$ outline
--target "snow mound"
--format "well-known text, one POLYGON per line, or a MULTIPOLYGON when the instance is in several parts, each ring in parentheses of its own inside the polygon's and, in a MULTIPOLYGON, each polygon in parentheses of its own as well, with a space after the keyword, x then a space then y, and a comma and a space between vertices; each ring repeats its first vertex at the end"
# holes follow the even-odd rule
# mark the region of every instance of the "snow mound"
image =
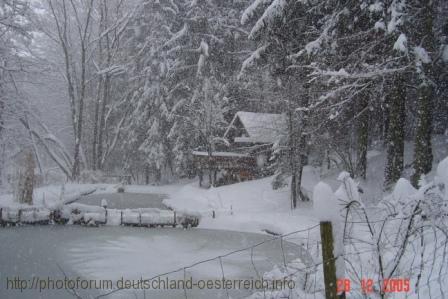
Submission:
POLYGON ((416 193, 417 191, 407 179, 401 178, 397 181, 397 182, 393 191, 392 195, 394 200, 398 202, 416 193))

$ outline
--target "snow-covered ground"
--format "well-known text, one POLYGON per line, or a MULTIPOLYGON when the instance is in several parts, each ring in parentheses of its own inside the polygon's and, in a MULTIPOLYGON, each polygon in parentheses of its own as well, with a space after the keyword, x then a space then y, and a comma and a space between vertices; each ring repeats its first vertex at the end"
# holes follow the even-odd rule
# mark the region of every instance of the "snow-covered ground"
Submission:
MULTIPOLYGON (((361 204, 361 208, 365 208, 370 222, 370 228, 360 208, 357 212, 362 214, 349 217, 350 239, 345 245, 346 254, 351 256, 347 276, 352 280, 354 289, 351 294, 354 298, 363 297, 360 287, 361 278, 352 275, 363 273, 363 278, 371 278, 379 281, 378 256, 382 257, 385 278, 391 272, 411 279, 413 293, 389 293, 393 298, 434 295, 438 298, 448 291, 441 281, 447 274, 445 254, 443 250, 445 237, 440 232, 434 231, 434 236, 425 236, 422 242, 415 232, 410 232, 413 236, 406 240, 404 228, 415 224, 416 219, 408 220, 414 212, 408 210, 420 200, 426 201, 437 195, 427 195, 428 191, 440 189, 442 199, 447 182, 440 182, 447 177, 448 161, 448 150, 446 137, 441 137, 434 140, 434 164, 433 171, 427 175, 420 190, 413 189, 408 180, 412 169, 407 166, 404 172, 404 178, 399 181, 392 193, 383 191, 382 185, 385 156, 383 152, 373 150, 369 152, 369 166, 366 180, 355 182, 349 178, 348 174, 341 175, 336 171, 323 173, 317 168, 305 166, 302 186, 305 191, 310 193, 321 180, 328 184, 328 191, 321 194, 330 194, 329 198, 337 198, 346 202, 355 200, 361 204), (413 253, 421 242, 424 243, 420 260, 413 253), (398 268, 392 271, 400 253, 402 247, 404 252, 398 268), (371 242, 378 238, 382 243, 376 248, 371 242), (414 292, 415 285, 420 283, 420 291, 419 295, 414 292), (421 273, 421 282, 417 282, 417 267, 421 273), (362 193, 358 194, 358 186, 362 189, 362 193), (387 237, 394 236, 394 240, 387 237)), ((272 177, 207 190, 199 188, 196 183, 188 184, 165 200, 164 204, 176 210, 201 212, 200 228, 282 234, 313 227, 333 205, 324 203, 314 206, 304 205, 292 212, 289 206, 290 201, 288 188, 271 190, 272 177)), ((311 230, 304 243, 303 236, 297 240, 308 247, 319 243, 319 230, 311 230)), ((447 222, 437 215, 430 223, 425 223, 425 217, 422 225, 445 227, 447 222)), ((412 149, 408 143, 405 152, 405 166, 412 162, 412 149)), ((290 275, 291 271, 286 268, 281 271, 273 270, 275 274, 290 275)), ((429 210, 424 213, 443 213, 443 207, 436 211, 429 210)), ((344 245, 339 245, 335 252, 344 252, 344 245)), ((319 252, 313 261, 319 264, 319 252)), ((263 294, 254 294, 255 298, 263 298, 263 294)), ((297 296, 304 295, 299 289, 297 296)), ((378 296, 378 287, 376 292, 372 297, 378 296)))
MULTIPOLYGON (((384 158, 383 151, 370 150, 367 180, 355 182, 346 174, 340 175, 337 170, 323 172, 317 167, 305 166, 302 187, 307 194, 316 201, 315 208, 310 204, 301 204, 293 212, 290 207, 289 187, 273 191, 271 184, 273 177, 209 189, 199 188, 197 182, 184 182, 167 186, 126 186, 124 190, 130 194, 159 194, 163 204, 179 212, 201 214, 199 230, 188 231, 178 230, 151 230, 115 227, 102 228, 35 228, 31 227, 8 229, 2 232, 1 255, 7 265, 0 278, 17 270, 12 263, 20 260, 25 254, 30 260, 37 242, 43 237, 44 242, 57 244, 52 247, 55 252, 64 252, 60 261, 75 274, 94 279, 116 279, 120 276, 128 276, 132 279, 141 276, 150 276, 185 267, 200 260, 213 259, 197 269, 196 267, 186 274, 201 277, 213 277, 211 272, 216 271, 221 275, 216 258, 228 252, 252 245, 275 234, 286 234, 298 231, 284 239, 291 246, 298 246, 294 251, 300 255, 289 254, 286 260, 278 259, 284 251, 277 247, 260 251, 255 261, 267 259, 269 266, 260 266, 260 272, 266 277, 279 277, 290 276, 302 283, 305 276, 293 274, 295 269, 310 269, 309 264, 319 267, 321 262, 319 243, 320 239, 318 223, 333 205, 318 201, 323 197, 350 201, 354 199, 361 204, 360 210, 367 207, 367 215, 372 222, 370 229, 362 214, 350 216, 349 234, 352 239, 342 248, 338 245, 337 250, 358 258, 348 269, 351 276, 356 270, 377 280, 378 272, 376 263, 378 252, 372 253, 371 239, 380 238, 384 226, 385 234, 393 235, 396 241, 384 240, 386 247, 373 250, 379 251, 386 264, 385 271, 390 270, 399 252, 395 247, 386 248, 392 244, 400 244, 409 216, 408 209, 429 190, 434 190, 447 183, 448 159, 439 164, 448 153, 446 139, 435 140, 434 170, 426 178, 427 186, 420 190, 413 189, 405 178, 400 180, 392 193, 384 193, 382 189, 384 158), (389 203, 394 205, 400 225, 390 219, 381 227, 382 220, 388 217, 389 203), (22 238, 34 241, 24 245, 28 252, 21 250, 16 254, 10 244, 16 244, 22 238), (56 236, 58 231, 69 232, 63 236, 70 239, 60 241, 56 236), (357 193, 358 185, 364 190, 362 194, 357 193)), ((95 190, 93 204, 99 205, 98 199, 116 197, 117 185, 101 184, 89 185, 67 184, 63 186, 49 186, 35 189, 35 206, 46 206, 63 203, 84 193, 95 190)), ((433 236, 425 236, 421 270, 426 283, 421 283, 422 294, 428 295, 436 289, 438 295, 448 292, 439 281, 448 274, 441 265, 446 264, 445 255, 441 253, 440 237, 436 231, 433 236), (433 274, 431 269, 437 269, 438 274, 433 274), (431 262, 439 267, 427 265, 431 262)), ((242 268, 253 265, 250 254, 233 261, 234 255, 225 264, 226 275, 255 277, 242 268)), ((297 298, 303 295, 321 296, 322 273, 314 268, 312 276, 316 282, 307 282, 306 287, 316 288, 308 293, 295 289, 297 298)), ((408 265, 418 265, 418 259, 410 250, 403 254, 403 264, 408 265)), ((0 196, 0 206, 17 206, 10 194, 0 196)), ((56 256, 47 257, 46 252, 36 264, 39 268, 45 263, 54 265, 56 256)), ((416 268, 411 266, 411 270, 404 268, 397 273, 414 277, 416 268)), ((412 161, 412 149, 406 146, 405 165, 412 161)), ((421 240, 409 238, 409 249, 418 245, 421 240)), ((264 294, 257 293, 253 298, 263 298, 264 294)), ((144 195, 137 203, 145 205, 144 195)), ((351 294, 355 297, 360 294, 359 289, 351 294)), ((409 177, 409 167, 404 172, 405 177, 409 177)), ((148 205, 152 198, 148 195, 148 205)), ((354 281, 359 278, 349 276, 354 281)), ((34 273, 27 270, 26 275, 34 273)), ((53 275, 59 270, 52 270, 53 275)))
MULTIPOLYGON (((216 188, 206 189, 199 188, 197 183, 188 184, 162 202, 177 211, 194 212, 199 212, 201 216, 200 228, 254 232, 261 233, 266 230, 281 234, 290 232, 317 224, 315 218, 309 213, 309 209, 303 208, 292 211, 290 207, 289 188, 273 190, 271 186, 272 177, 216 188), (216 217, 213 218, 213 211, 216 217)), ((306 168, 308 186, 312 186, 319 181, 312 168, 306 168)))

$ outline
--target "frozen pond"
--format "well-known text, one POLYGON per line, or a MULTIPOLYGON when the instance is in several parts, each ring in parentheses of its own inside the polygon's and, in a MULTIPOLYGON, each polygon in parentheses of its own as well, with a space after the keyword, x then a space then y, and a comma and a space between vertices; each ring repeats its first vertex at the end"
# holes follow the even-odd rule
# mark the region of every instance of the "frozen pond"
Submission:
MULTIPOLYGON (((127 280, 135 282, 191 265, 197 262, 223 255, 229 252, 252 245, 272 238, 266 235, 197 229, 188 230, 176 229, 155 229, 124 227, 99 227, 95 228, 74 226, 25 226, 27 227, 0 228, 0 298, 76 298, 65 290, 43 290, 39 293, 39 286, 50 280, 64 280, 64 272, 69 280, 95 280, 99 284, 101 280, 111 280, 114 286, 127 280), (12 290, 14 277, 27 281, 27 290, 12 290)), ((280 240, 274 240, 253 249, 253 265, 251 261, 251 251, 247 250, 222 258, 222 268, 218 258, 180 272, 161 277, 161 279, 180 280, 184 278, 194 281, 210 279, 222 279, 223 270, 226 279, 257 279, 257 274, 271 270, 274 265, 283 265, 284 261, 288 262, 297 257, 299 250, 298 245, 283 241, 284 255, 282 253, 280 240)), ((133 290, 123 290, 103 298, 185 298, 184 290, 168 290, 160 291, 148 290, 144 292, 136 284, 133 290)), ((187 298, 227 298, 226 290, 200 290, 194 288, 187 290, 187 298)), ((84 290, 80 289, 76 292, 83 298, 91 298, 108 292, 104 290, 84 290)), ((250 293, 242 290, 230 290, 230 296, 239 297, 250 293)), ((104 281, 102 286, 108 286, 104 281)))
POLYGON ((115 209, 125 209, 148 208, 152 208, 167 209, 162 203, 163 199, 167 196, 159 194, 151 194, 129 193, 107 193, 105 194, 94 194, 82 197, 80 200, 76 201, 78 203, 100 206, 102 199, 106 199, 108 204, 108 208, 115 209))

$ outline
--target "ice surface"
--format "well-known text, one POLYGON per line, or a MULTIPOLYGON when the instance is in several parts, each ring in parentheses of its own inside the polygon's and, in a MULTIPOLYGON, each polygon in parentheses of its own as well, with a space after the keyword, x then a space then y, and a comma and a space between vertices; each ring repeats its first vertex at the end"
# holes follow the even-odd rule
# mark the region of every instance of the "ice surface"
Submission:
POLYGON ((79 203, 97 206, 103 206, 103 199, 107 199, 106 203, 108 208, 116 209, 135 208, 167 208, 162 204, 162 200, 167 196, 158 194, 145 194, 131 193, 125 192, 127 193, 95 194, 90 195, 84 197, 76 202, 79 203))
MULTIPOLYGON (((70 278, 80 277, 84 279, 110 279, 114 281, 124 278, 138 280, 181 268, 202 260, 215 257, 271 238, 270 236, 256 234, 196 229, 189 230, 171 229, 149 229, 125 227, 110 227, 90 228, 75 226, 43 226, 39 227, 21 227, 5 229, 1 232, 0 253, 0 276, 0 298, 40 298, 74 298, 64 290, 58 290, 39 292, 27 290, 22 293, 5 289, 6 277, 20 276, 29 279, 34 275, 40 277, 64 278, 58 264, 70 278)), ((255 273, 250 261, 250 251, 236 254, 222 259, 226 279, 241 279, 254 277, 255 273)), ((268 242, 254 250, 254 262, 258 270, 262 273, 271 269, 274 264, 283 264, 280 241, 268 242)), ((191 276, 195 279, 222 278, 222 271, 218 260, 214 260, 186 270, 187 277, 191 276)), ((184 298, 183 290, 177 291, 153 293, 148 291, 145 298, 184 298)), ((203 293, 196 291, 189 291, 189 298, 216 298, 226 293, 222 290, 219 292, 215 290, 203 293)), ((287 263, 298 258, 297 246, 284 241, 287 263)), ((124 291, 111 298, 134 298, 133 292, 124 291)), ((183 271, 169 276, 171 278, 183 279, 183 271)), ((233 297, 241 298, 242 292, 231 290, 233 297)), ((99 291, 90 291, 89 295, 99 296, 99 291)), ((137 298, 143 298, 143 292, 136 291, 137 298)), ((83 298, 87 298, 86 292, 80 292, 83 298)))

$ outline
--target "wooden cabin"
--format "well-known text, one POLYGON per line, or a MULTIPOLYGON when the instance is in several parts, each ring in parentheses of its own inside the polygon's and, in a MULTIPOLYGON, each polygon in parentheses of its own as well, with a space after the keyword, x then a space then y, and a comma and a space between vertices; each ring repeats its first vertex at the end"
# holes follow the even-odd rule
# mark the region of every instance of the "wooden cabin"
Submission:
POLYGON ((200 183, 202 187, 204 176, 208 175, 209 185, 223 185, 252 179, 270 174, 267 170, 270 163, 269 159, 272 154, 272 149, 274 144, 279 142, 285 137, 287 130, 287 126, 286 117, 281 114, 257 113, 240 111, 236 113, 223 136, 229 142, 230 146, 221 148, 217 151, 210 153, 203 151, 195 151, 192 153, 195 167, 199 173, 200 183))

